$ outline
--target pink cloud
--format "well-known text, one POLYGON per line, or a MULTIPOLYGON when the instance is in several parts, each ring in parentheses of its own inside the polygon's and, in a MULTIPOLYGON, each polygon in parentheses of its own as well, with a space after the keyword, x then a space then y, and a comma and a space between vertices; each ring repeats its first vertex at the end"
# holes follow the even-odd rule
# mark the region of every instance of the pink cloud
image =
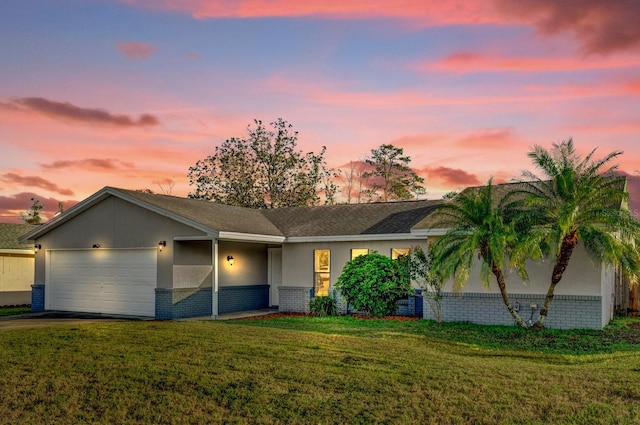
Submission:
POLYGON ((461 74, 479 72, 546 72, 569 71, 598 69, 632 68, 640 66, 640 58, 632 56, 623 56, 604 61, 596 61, 583 58, 572 58, 568 57, 556 58, 514 57, 504 57, 460 51, 452 54, 439 61, 428 61, 415 63, 412 68, 419 71, 441 71, 461 74))
POLYGON ((155 52, 156 48, 152 45, 147 43, 128 41, 125 41, 117 43, 117 48, 119 52, 129 59, 146 59, 152 56, 155 52))
POLYGON ((633 79, 629 81, 624 84, 624 87, 629 94, 640 94, 640 78, 636 78, 638 79, 633 79))
POLYGON ((503 150, 509 145, 519 141, 515 135, 513 128, 491 128, 487 129, 480 129, 457 140, 455 144, 459 147, 467 149, 496 150, 503 150))
POLYGON ((120 0, 126 3, 147 8, 165 10, 188 14, 198 19, 219 18, 294 17, 317 17, 335 19, 358 19, 389 18, 416 21, 432 25, 447 23, 468 23, 477 24, 496 21, 492 4, 483 1, 445 2, 434 0, 407 0, 391 2, 384 0, 343 0, 335 3, 324 0, 168 0, 160 2, 153 0, 120 0))
POLYGON ((111 171, 124 168, 133 168, 134 166, 133 162, 122 161, 110 158, 101 159, 95 158, 87 158, 89 159, 75 160, 57 160, 48 164, 41 164, 41 168, 50 170, 65 169, 80 169, 94 171, 111 171))
POLYGON ((0 177, 3 182, 21 186, 36 187, 67 196, 73 196, 74 192, 69 189, 61 188, 56 184, 38 176, 23 176, 13 173, 6 173, 0 177))
POLYGON ((225 18, 314 17, 326 19, 367 19, 386 18, 402 20, 422 25, 444 25, 465 24, 469 25, 496 24, 500 25, 517 24, 533 25, 541 35, 553 35, 568 31, 573 34, 585 53, 607 53, 640 47, 640 4, 635 0, 617 0, 609 3, 599 0, 582 0, 578 7, 573 0, 495 0, 491 1, 469 0, 462 2, 447 2, 436 0, 408 0, 391 2, 384 0, 343 0, 337 3, 321 0, 165 0, 161 2, 154 0, 119 0, 125 3, 142 7, 188 14, 197 19, 225 18))
POLYGON ((46 219, 51 218, 57 212, 59 203, 63 202, 63 208, 67 209, 78 203, 78 201, 72 200, 68 200, 62 201, 56 198, 44 197, 32 192, 23 192, 8 196, 0 196, 0 219, 5 222, 13 222, 18 223, 23 221, 20 218, 22 214, 26 212, 32 205, 33 199, 37 199, 44 207, 40 214, 46 219))
POLYGON ((584 54, 608 54, 613 52, 640 48, 640 3, 636 0, 620 0, 612 1, 590 0, 582 0, 578 3, 571 0, 496 0, 498 12, 508 19, 512 19, 533 24, 542 35, 553 35, 565 32, 572 32, 581 45, 584 54))
POLYGON ((442 166, 438 166, 434 167, 425 167, 419 170, 420 174, 423 174, 427 176, 426 180, 427 184, 433 180, 437 180, 446 185, 449 185, 457 187, 464 186, 473 186, 482 184, 480 179, 475 175, 464 170, 442 166))
POLYGON ((59 120, 67 123, 75 123, 105 125, 117 127, 144 127, 155 126, 159 124, 158 118, 149 114, 143 114, 136 120, 126 115, 118 114, 114 114, 100 109, 82 108, 67 102, 58 102, 38 97, 30 97, 28 98, 15 98, 11 100, 12 104, 26 110, 37 112, 51 118, 59 120))

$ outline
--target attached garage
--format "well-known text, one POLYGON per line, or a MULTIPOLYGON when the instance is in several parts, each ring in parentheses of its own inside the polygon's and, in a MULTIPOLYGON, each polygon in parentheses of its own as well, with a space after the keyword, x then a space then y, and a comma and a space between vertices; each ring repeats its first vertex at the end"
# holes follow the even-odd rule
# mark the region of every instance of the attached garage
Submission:
POLYGON ((47 310, 101 313, 155 317, 155 291, 157 284, 157 249, 100 249, 66 250, 48 250, 48 261, 45 298, 47 310))

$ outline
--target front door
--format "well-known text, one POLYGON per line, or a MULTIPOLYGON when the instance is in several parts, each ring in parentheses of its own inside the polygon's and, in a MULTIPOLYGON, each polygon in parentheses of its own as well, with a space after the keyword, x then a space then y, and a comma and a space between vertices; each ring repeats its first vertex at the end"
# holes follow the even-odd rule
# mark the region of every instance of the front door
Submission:
POLYGON ((268 278, 268 282, 270 286, 269 299, 269 304, 271 307, 275 307, 279 305, 278 289, 282 282, 282 252, 281 248, 269 248, 268 278))

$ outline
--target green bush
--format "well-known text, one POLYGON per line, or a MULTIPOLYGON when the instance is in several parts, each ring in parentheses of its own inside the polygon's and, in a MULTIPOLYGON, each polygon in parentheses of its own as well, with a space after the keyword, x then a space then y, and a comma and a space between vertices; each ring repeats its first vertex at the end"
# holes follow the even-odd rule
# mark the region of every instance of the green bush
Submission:
POLYGON ((318 316, 333 316, 337 315, 337 304, 335 300, 332 296, 315 296, 310 302, 310 311, 313 315, 318 316))
POLYGON ((393 314, 397 308, 397 301, 413 292, 406 267, 402 267, 398 262, 377 253, 372 253, 365 255, 359 256, 346 264, 337 282, 336 287, 349 304, 358 311, 363 311, 372 316, 380 317, 393 314))

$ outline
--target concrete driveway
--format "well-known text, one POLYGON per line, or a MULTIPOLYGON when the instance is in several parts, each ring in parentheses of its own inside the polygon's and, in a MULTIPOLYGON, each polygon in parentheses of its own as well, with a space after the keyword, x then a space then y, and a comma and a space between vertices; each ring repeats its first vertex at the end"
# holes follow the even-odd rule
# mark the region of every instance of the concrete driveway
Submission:
POLYGON ((20 315, 0 317, 0 331, 11 329, 25 329, 47 327, 61 325, 72 325, 92 323, 140 320, 153 320, 151 319, 125 316, 110 316, 98 314, 80 313, 56 312, 47 311, 42 313, 32 313, 20 315))

